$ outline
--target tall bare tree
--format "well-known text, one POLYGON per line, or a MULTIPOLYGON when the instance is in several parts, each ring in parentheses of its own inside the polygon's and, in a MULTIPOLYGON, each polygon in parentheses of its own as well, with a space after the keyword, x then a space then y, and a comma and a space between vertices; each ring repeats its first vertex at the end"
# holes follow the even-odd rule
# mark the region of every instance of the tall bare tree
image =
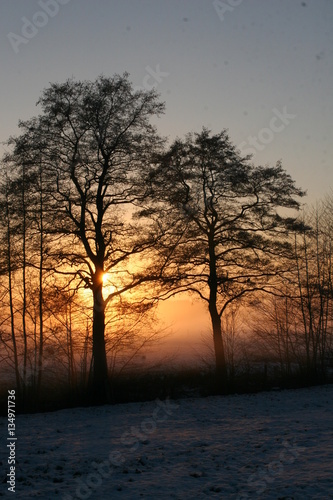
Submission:
POLYGON ((151 213, 152 217, 159 217, 160 225, 162 220, 168 237, 163 240, 164 246, 160 245, 160 252, 169 257, 163 270, 165 281, 170 283, 169 295, 183 291, 189 291, 198 295, 207 303, 212 325, 217 374, 225 387, 227 377, 227 371, 224 340, 222 335, 221 318, 228 305, 257 290, 272 292, 281 270, 277 260, 286 259, 291 248, 288 233, 297 226, 294 211, 299 209, 298 197, 304 194, 295 184, 279 163, 274 166, 257 167, 250 163, 249 158, 242 158, 232 144, 226 131, 213 135, 207 129, 198 134, 189 134, 185 140, 176 140, 165 155, 157 159, 157 165, 152 180, 155 195, 156 211, 151 213))
POLYGON ((312 212, 307 214, 306 220, 311 225, 312 229, 308 231, 303 231, 301 237, 295 237, 295 255, 299 300, 299 308, 302 320, 305 357, 306 361, 303 365, 308 376, 325 378, 328 358, 332 355, 332 254, 332 217, 328 210, 329 197, 324 203, 320 203, 312 212))
MULTIPOLYGON (((15 141, 13 156, 17 162, 20 155, 23 162, 27 157, 36 165, 40 165, 43 172, 43 209, 47 215, 42 230, 52 236, 52 244, 44 248, 42 253, 52 257, 57 264, 55 270, 91 289, 93 301, 93 390, 97 400, 102 401, 108 399, 108 371, 105 344, 105 309, 112 298, 132 289, 147 280, 147 272, 137 261, 154 243, 155 236, 149 230, 141 231, 138 221, 132 223, 132 214, 137 204, 147 196, 147 185, 144 179, 148 171, 152 153, 162 143, 150 122, 151 118, 163 112, 164 107, 154 91, 134 91, 128 79, 128 74, 108 78, 101 76, 95 82, 69 80, 62 84, 53 84, 44 91, 38 103, 43 111, 39 116, 28 121, 20 123, 22 133, 15 141), (105 294, 103 279, 107 272, 113 286, 105 294)), ((40 266, 45 268, 45 264, 41 261, 40 266)))
MULTIPOLYGON (((18 338, 16 327, 17 313, 15 306, 14 289, 15 291, 14 280, 15 271, 19 268, 17 247, 14 242, 15 226, 13 211, 14 204, 11 195, 10 184, 6 169, 4 167, 4 176, 0 188, 0 202, 1 224, 0 236, 1 240, 0 266, 1 270, 0 275, 7 276, 7 281, 6 292, 3 296, 8 305, 8 312, 9 324, 7 330, 9 334, 8 337, 7 347, 12 353, 16 384, 19 395, 21 391, 21 381, 18 338)), ((4 320, 1 326, 7 322, 4 320)))

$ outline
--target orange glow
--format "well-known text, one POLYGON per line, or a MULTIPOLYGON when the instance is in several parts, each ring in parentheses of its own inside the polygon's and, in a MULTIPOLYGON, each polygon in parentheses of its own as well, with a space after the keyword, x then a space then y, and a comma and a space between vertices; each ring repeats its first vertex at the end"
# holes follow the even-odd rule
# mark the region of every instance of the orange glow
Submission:
POLYGON ((108 273, 104 273, 103 276, 102 281, 103 279, 103 288, 105 292, 104 295, 108 295, 115 292, 116 291, 116 287, 110 282, 110 276, 108 273))

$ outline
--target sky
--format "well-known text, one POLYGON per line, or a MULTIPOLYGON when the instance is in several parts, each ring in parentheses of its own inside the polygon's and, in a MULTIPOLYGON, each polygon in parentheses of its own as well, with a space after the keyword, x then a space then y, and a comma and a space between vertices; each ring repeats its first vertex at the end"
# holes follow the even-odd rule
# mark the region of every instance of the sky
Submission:
MULTIPOLYGON (((228 128, 231 141, 245 154, 252 154, 255 165, 275 164, 279 159, 298 187, 308 191, 304 203, 311 205, 333 191, 333 98, 333 0, 1 0, 0 5, 0 153, 5 150, 4 141, 19 132, 18 122, 32 117, 39 113, 36 103, 43 89, 53 82, 63 82, 69 78, 94 80, 101 74, 108 76, 128 72, 135 88, 149 89, 155 87, 166 106, 166 113, 156 121, 157 130, 171 141, 190 132, 200 132, 204 126, 216 133, 228 128)), ((171 350, 191 355, 206 349, 207 343, 203 338, 210 329, 206 306, 183 296, 159 308, 161 317, 167 318, 172 332, 168 344, 171 350)))
POLYGON ((70 77, 93 80, 102 74, 110 76, 128 71, 134 87, 149 88, 155 86, 166 106, 166 112, 156 123, 159 132, 171 140, 192 131, 199 133, 204 125, 216 133, 228 128, 232 142, 244 153, 252 153, 254 164, 275 164, 279 159, 298 185, 308 192, 306 202, 313 203, 333 189, 332 149, 333 111, 333 0, 69 0, 1 0, 0 31, 1 35, 0 52, 1 69, 0 74, 0 142, 18 133, 17 123, 38 114, 36 103, 42 90, 52 82, 61 82, 70 77))

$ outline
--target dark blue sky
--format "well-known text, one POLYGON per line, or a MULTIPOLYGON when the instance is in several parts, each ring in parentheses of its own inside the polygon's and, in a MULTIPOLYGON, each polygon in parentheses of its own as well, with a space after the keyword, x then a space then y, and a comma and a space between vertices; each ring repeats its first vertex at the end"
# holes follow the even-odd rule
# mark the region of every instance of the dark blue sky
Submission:
POLYGON ((333 2, 329 0, 67 0, 1 0, 0 26, 1 30, 0 56, 1 64, 0 141, 6 140, 10 134, 16 134, 18 120, 29 118, 38 112, 35 103, 42 89, 51 82, 64 80, 72 76, 81 79, 94 79, 101 73, 108 75, 128 71, 135 86, 156 86, 166 104, 166 113, 158 122, 159 132, 172 138, 207 126, 215 132, 228 127, 232 141, 244 150, 254 152, 254 163, 274 163, 279 159, 301 187, 308 190, 310 202, 333 189, 333 125, 333 2))

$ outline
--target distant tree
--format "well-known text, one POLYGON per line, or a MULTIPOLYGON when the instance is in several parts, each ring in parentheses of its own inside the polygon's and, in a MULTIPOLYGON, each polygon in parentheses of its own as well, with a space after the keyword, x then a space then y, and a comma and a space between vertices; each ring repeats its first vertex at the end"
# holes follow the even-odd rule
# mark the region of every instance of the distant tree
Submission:
POLYGON ((303 327, 302 338, 302 344, 305 361, 302 366, 307 376, 325 378, 327 374, 327 364, 333 353, 333 343, 332 300, 333 296, 332 277, 332 238, 333 234, 332 213, 330 209, 331 200, 328 196, 324 201, 318 204, 311 212, 306 214, 306 221, 312 230, 303 231, 300 236, 295 235, 295 269, 297 273, 298 297, 300 316, 300 323, 303 327))
POLYGON ((289 377, 292 373, 294 363, 298 363, 299 372, 308 380, 327 380, 329 362, 331 363, 333 350, 332 267, 332 213, 330 209, 330 196, 318 201, 314 208, 307 207, 302 214, 304 224, 303 231, 294 234, 294 252, 293 259, 294 265, 285 283, 285 288, 281 287, 280 292, 280 297, 273 297, 269 300, 265 299, 260 305, 255 307, 254 324, 254 333, 269 356, 279 360, 281 368, 281 373, 289 377))
MULTIPOLYGON (((224 387, 227 380, 227 370, 224 340, 222 334, 221 318, 228 305, 255 291, 273 292, 277 285, 277 279, 282 270, 279 262, 289 256, 292 248, 288 233, 298 228, 295 217, 290 217, 287 209, 299 210, 298 198, 304 195, 278 162, 275 166, 253 166, 247 158, 242 158, 230 141, 226 131, 213 135, 207 129, 198 134, 189 134, 185 140, 176 140, 165 154, 157 159, 155 172, 151 178, 155 199, 155 211, 150 211, 151 217, 155 217, 156 223, 163 225, 165 237, 160 243, 159 250, 166 260, 162 275, 169 286, 166 296, 185 291, 194 293, 207 303, 212 325, 217 374, 224 387)), ((148 210, 142 213, 147 216, 148 210)))
MULTIPOLYGON (((163 112, 164 106, 159 102, 155 91, 134 91, 128 79, 128 74, 110 78, 100 77, 94 82, 69 80, 62 84, 53 84, 44 91, 38 103, 43 111, 38 117, 20 123, 21 135, 11 142, 13 146, 13 161, 24 163, 28 157, 31 165, 39 166, 43 174, 43 209, 47 216, 42 221, 44 234, 52 235, 52 241, 41 253, 52 257, 56 263, 53 269, 71 279, 74 287, 77 282, 93 291, 93 391, 98 402, 108 399, 108 372, 105 342, 105 312, 107 304, 114 298, 148 280, 148 272, 143 265, 145 251, 155 243, 154 233, 139 227, 138 221, 132 223, 132 214, 136 207, 148 194, 147 185, 144 180, 149 168, 151 156, 161 142, 150 122, 151 118, 163 112), (112 285, 103 296, 103 279, 107 272, 112 285)), ((40 268, 45 268, 46 263, 39 261, 40 268)))
POLYGON ((301 333, 300 311, 299 304, 297 300, 297 290, 294 285, 288 283, 288 289, 281 291, 281 297, 275 296, 267 297, 254 307, 253 316, 253 332, 252 339, 256 346, 256 350, 260 352, 265 358, 266 362, 271 361, 280 363, 280 372, 283 377, 290 377, 292 374, 292 364, 300 362, 304 345, 301 333))
POLYGON ((17 316, 14 303, 14 274, 18 267, 17 249, 15 248, 14 239, 15 229, 13 219, 13 202, 10 195, 10 185, 6 171, 4 168, 4 177, 0 186, 0 211, 1 215, 0 238, 1 249, 0 254, 0 277, 6 277, 7 283, 1 287, 1 297, 2 301, 7 307, 7 312, 5 306, 5 319, 2 317, 0 329, 0 337, 5 346, 6 351, 12 353, 12 358, 14 366, 16 385, 19 395, 21 391, 21 380, 19 366, 19 351, 17 334, 16 329, 16 322, 17 316), (8 322, 8 328, 5 327, 8 322))
POLYGON ((17 262, 16 269, 16 287, 15 307, 21 318, 23 342, 23 390, 22 397, 24 401, 28 366, 29 340, 34 346, 33 363, 30 359, 30 384, 35 386, 36 393, 39 394, 42 382, 45 335, 43 307, 44 307, 45 269, 47 259, 47 236, 44 228, 47 214, 46 205, 50 198, 44 190, 47 172, 43 168, 41 152, 42 145, 33 141, 33 130, 37 120, 31 120, 29 129, 18 138, 11 137, 7 143, 12 152, 4 155, 3 162, 7 175, 7 180, 11 202, 11 217, 16 243, 17 262), (31 279, 34 283, 30 289, 30 296, 33 292, 34 298, 28 297, 28 283, 31 279), (33 302, 38 298, 38 306, 33 302), (30 321, 30 333, 27 325, 30 321), (28 308, 29 301, 32 308, 28 308))

